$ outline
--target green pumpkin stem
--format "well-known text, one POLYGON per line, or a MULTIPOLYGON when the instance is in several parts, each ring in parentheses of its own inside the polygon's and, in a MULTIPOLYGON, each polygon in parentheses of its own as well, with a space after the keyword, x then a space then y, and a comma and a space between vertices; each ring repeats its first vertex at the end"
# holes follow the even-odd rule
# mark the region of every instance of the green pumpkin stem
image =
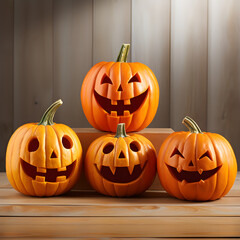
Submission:
POLYGON ((37 124, 40 125, 44 125, 44 126, 48 125, 52 125, 54 124, 53 119, 56 112, 59 106, 60 107, 63 103, 61 99, 58 100, 51 105, 45 112, 42 117, 39 123, 37 124))
POLYGON ((121 123, 119 124, 118 124, 116 133, 115 138, 126 137, 127 137, 126 131, 125 128, 125 123, 121 123))
POLYGON ((201 129, 200 128, 194 120, 187 116, 183 119, 182 123, 188 128, 191 133, 202 133, 201 129))
POLYGON ((116 62, 127 62, 128 53, 130 48, 130 44, 123 44, 121 48, 117 59, 116 62))

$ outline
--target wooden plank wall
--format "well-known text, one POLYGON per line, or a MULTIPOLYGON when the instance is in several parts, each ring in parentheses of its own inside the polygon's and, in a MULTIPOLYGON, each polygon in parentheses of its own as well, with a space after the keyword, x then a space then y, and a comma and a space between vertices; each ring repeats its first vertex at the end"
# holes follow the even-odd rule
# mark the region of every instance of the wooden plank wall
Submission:
POLYGON ((13 131, 13 105, 14 107, 13 100, 13 18, 14 20, 13 11, 13 0, 8 1, 0 1, 0 81, 1 85, 0 104, 0 170, 4 172, 5 166, 5 150, 7 146, 7 143, 13 131))
POLYGON ((171 127, 176 131, 185 129, 181 124, 182 117, 189 115, 199 122, 200 127, 204 130, 220 133, 228 139, 232 145, 240 163, 240 149, 238 145, 240 114, 240 6, 239 0, 147 0, 75 0, 0 0, 0 75, 2 90, 0 97, 1 110, 0 119, 0 170, 4 172, 4 158, 7 141, 14 129, 27 122, 38 121, 46 108, 55 100, 59 98, 63 98, 64 104, 56 115, 56 122, 62 122, 74 127, 90 127, 82 111, 80 100, 80 89, 84 76, 94 63, 104 60, 108 61, 115 60, 121 44, 125 42, 131 42, 131 52, 128 61, 140 61, 149 66, 157 76, 160 87, 160 100, 158 112, 150 127, 171 127))

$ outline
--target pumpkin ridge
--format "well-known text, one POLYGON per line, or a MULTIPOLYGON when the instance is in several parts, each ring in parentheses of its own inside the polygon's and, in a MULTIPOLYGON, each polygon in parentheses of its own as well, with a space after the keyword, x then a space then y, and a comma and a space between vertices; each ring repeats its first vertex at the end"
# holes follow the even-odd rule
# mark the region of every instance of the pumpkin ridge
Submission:
MULTIPOLYGON (((168 137, 168 141, 166 141, 166 147, 164 152, 162 152, 162 155, 165 156, 167 152, 171 149, 172 142, 174 142, 177 140, 175 139, 182 136, 183 132, 175 132, 168 137)), ((167 181, 162 183, 165 183, 163 184, 166 188, 167 192, 171 193, 169 194, 173 196, 175 196, 174 195, 171 189, 172 189, 170 185, 169 187, 169 182, 167 181)), ((180 183, 178 182, 174 182, 176 188, 178 192, 176 193, 180 195, 180 197, 184 198, 184 196, 179 186, 180 183)), ((167 168, 165 161, 163 158, 162 165, 167 168)), ((190 133, 185 137, 184 142, 185 142, 187 138, 190 134, 190 133)), ((166 171, 163 171, 165 177, 166 179, 166 171)), ((183 148, 182 153, 184 150, 185 144, 183 144, 183 148)), ((177 166, 179 163, 179 157, 178 159, 177 166)), ((177 146, 179 149, 179 142, 177 146)))
MULTIPOLYGON (((89 173, 86 171, 87 165, 89 161, 87 162, 85 162, 84 167, 84 169, 85 175, 88 180, 93 187, 94 188, 96 188, 96 186, 94 182, 92 181, 90 181, 89 173)), ((85 159, 95 159, 96 157, 97 151, 93 153, 95 154, 94 157, 89 158, 88 155, 91 155, 92 152, 88 152, 87 150, 86 154, 85 159)), ((94 141, 90 144, 89 149, 90 147, 95 149, 95 146, 99 144, 100 145, 98 142, 94 141)), ((99 142, 101 142, 101 141, 103 137, 103 136, 99 138, 99 142)), ((93 164, 95 164, 95 161, 93 161, 93 164)))
MULTIPOLYGON (((146 119, 148 118, 148 114, 147 114, 149 109, 150 103, 150 95, 146 96, 146 97, 144 101, 147 101, 148 98, 148 104, 146 114, 144 118, 144 120, 140 126, 136 131, 140 131, 142 128, 146 123, 146 119)), ((146 102, 142 102, 141 106, 138 108, 142 108, 140 107, 146 102)))
MULTIPOLYGON (((211 137, 210 134, 206 133, 205 133, 206 135, 209 139, 212 144, 213 148, 214 148, 215 154, 215 155, 220 155, 219 154, 216 147, 214 142, 211 137)), ((212 194, 209 199, 215 198, 213 197, 216 195, 217 187, 217 183, 215 184, 215 188, 212 194)), ((226 183, 226 185, 221 193, 222 194, 218 194, 219 197, 218 198, 222 196, 223 196, 223 194, 225 190, 227 187, 228 183, 226 183)), ((219 172, 217 172, 216 175, 216 183, 217 181, 219 176, 218 177, 219 172)), ((229 168, 227 164, 228 170, 229 172, 229 168)), ((216 156, 217 160, 219 158, 216 156)), ((229 174, 228 176, 228 181, 229 179, 229 174)), ((218 164, 216 160, 217 165, 218 167, 218 164)), ((224 164, 220 165, 223 166, 223 165, 224 164)))
MULTIPOLYGON (((228 163, 227 165, 228 171, 227 169, 228 176, 225 188, 224 189, 219 197, 221 197, 228 193, 231 188, 231 185, 229 188, 229 184, 231 175, 230 171, 229 173, 230 169, 228 163)), ((228 154, 228 150, 226 148, 225 144, 222 143, 222 141, 218 141, 220 142, 222 147, 223 147, 225 154, 226 157, 228 154)), ((215 144, 214 142, 214 146, 215 152, 219 153, 218 152, 218 151, 215 145, 215 144)), ((212 137, 209 133, 208 136, 210 137, 211 141, 215 142, 212 139, 212 137)), ((217 136, 219 139, 219 135, 217 134, 215 134, 215 138, 217 136)), ((225 137, 224 139, 223 137, 224 141, 226 141, 225 137)), ((230 146, 229 146, 230 148, 232 147, 230 146)))
POLYGON ((85 89, 85 88, 91 91, 93 91, 93 90, 95 86, 94 81, 96 82, 96 78, 99 72, 103 66, 106 62, 101 62, 97 64, 87 73, 87 74, 82 84, 81 97, 82 107, 84 103, 84 100, 88 102, 89 100, 89 105, 91 106, 90 110, 91 114, 88 113, 89 109, 86 109, 83 107, 84 114, 87 115, 91 116, 91 120, 93 121, 93 127, 96 127, 96 122, 93 115, 92 104, 93 106, 92 96, 87 95, 86 93, 87 92, 82 90, 85 89), (88 75, 92 74, 93 70, 95 70, 96 67, 97 71, 96 75, 94 75, 94 78, 92 78, 88 75))
MULTIPOLYGON (((61 145, 60 140, 58 136, 57 132, 55 128, 55 125, 52 125, 52 127, 56 135, 56 137, 58 141, 60 152, 60 156, 59 156, 61 164, 61 167, 63 167, 62 156, 62 148, 60 147, 61 145)), ((71 150, 72 152, 72 149, 71 150)))
MULTIPOLYGON (((23 188, 25 192, 25 193, 29 194, 25 187, 24 182, 23 184, 21 175, 19 174, 18 173, 19 177, 19 178, 21 181, 18 181, 18 184, 20 182, 20 186, 21 184, 23 188)), ((26 132, 30 131, 29 130, 28 128, 23 128, 24 131, 25 129, 23 136, 25 136, 26 132)), ((19 154, 20 152, 22 142, 22 138, 21 137, 21 142, 18 144, 20 145, 19 150, 19 154)), ((18 170, 21 166, 19 160, 17 164, 18 164, 18 170)), ((19 189, 18 185, 17 188, 19 189)), ((12 157, 11 159, 13 159, 12 157)), ((16 181, 15 182, 16 184, 16 181)))
MULTIPOLYGON (((96 81, 98 76, 100 72, 107 63, 105 61, 99 68, 97 73, 93 76, 95 77, 91 79, 91 83, 92 82, 95 84, 88 83, 88 85, 92 86, 91 88, 91 92, 94 91, 94 90, 96 86, 96 81)), ((91 107, 91 112, 92 118, 97 129, 99 129, 99 127, 97 123, 98 122, 95 118, 95 116, 93 112, 94 111, 93 107, 91 107)), ((95 96, 93 95, 91 95, 90 99, 89 97, 90 101, 90 106, 94 105, 93 104, 94 101, 93 100, 95 96)))
MULTIPOLYGON (((133 135, 129 137, 131 137, 134 141, 139 141, 141 143, 141 147, 144 147, 144 151, 147 152, 153 150, 153 151, 156 157, 156 151, 153 145, 149 140, 145 138, 141 135, 137 136, 137 137, 133 135), (150 149, 152 150, 149 150, 150 149)), ((142 184, 143 184, 145 185, 147 189, 151 186, 156 176, 157 168, 157 159, 155 162, 155 172, 154 176, 152 180, 153 181, 148 183, 146 182, 144 183, 144 182, 141 178, 142 184)), ((151 160, 147 158, 144 163, 144 167, 142 169, 142 173, 140 174, 143 174, 143 172, 145 169, 145 167, 148 161, 150 162, 151 160)), ((139 156, 140 152, 137 152, 139 158, 139 156)), ((139 186, 141 183, 141 182, 139 182, 139 186)))
MULTIPOLYGON (((33 133, 32 136, 33 136, 35 132, 38 127, 38 125, 32 125, 24 135, 21 142, 20 149, 20 154, 19 154, 21 157, 21 152, 23 141, 26 136, 27 132, 29 132, 31 129, 31 132, 33 128, 35 128, 33 133)), ((30 194, 26 187, 25 182, 22 175, 23 167, 22 169, 21 161, 19 162, 20 174, 20 178, 24 187, 26 190, 27 194, 30 194)), ((35 189, 34 190, 33 186, 30 185, 31 190, 35 193, 33 194, 36 194, 35 189)))
MULTIPOLYGON (((18 155, 21 155, 22 146, 24 138, 25 138, 27 133, 31 131, 32 131, 33 128, 35 128, 34 131, 34 133, 36 129, 38 126, 34 124, 32 125, 30 125, 27 131, 24 133, 23 138, 21 138, 21 141, 19 149, 20 149, 20 154, 18 155)), ((29 193, 25 184, 23 177, 21 173, 21 170, 23 170, 21 165, 21 161, 17 162, 19 163, 19 169, 21 169, 19 173, 20 179, 22 183, 25 190, 26 190, 27 194, 29 194, 29 193)), ((34 191, 35 194, 35 191, 32 186, 31 187, 34 191)))
MULTIPOLYGON (((99 152, 101 156, 102 149, 101 148, 102 144, 104 142, 105 145, 105 139, 103 138, 103 142, 102 141, 99 143, 98 142, 99 145, 97 147, 96 153, 94 157, 95 160, 96 158, 99 154, 99 152)), ((107 193, 108 195, 108 192, 105 187, 103 178, 101 178, 102 183, 102 187, 106 194, 107 193)), ((101 163, 101 167, 103 163, 103 160, 104 159, 100 158, 101 160, 100 165, 101 163)), ((97 184, 97 189, 99 189, 98 185, 97 184)), ((115 149, 114 150, 115 152, 115 149)))
MULTIPOLYGON (((13 136, 12 136, 8 145, 11 146, 10 151, 10 155, 9 159, 10 159, 9 163, 6 164, 6 168, 8 169, 12 167, 9 166, 12 166, 12 163, 14 151, 13 152, 14 148, 15 147, 13 147, 15 143, 14 138, 17 138, 20 132, 24 129, 25 125, 22 126, 18 129, 16 131, 13 136)), ((13 185, 15 189, 18 189, 18 187, 13 176, 12 169, 8 171, 6 171, 7 175, 8 178, 10 182, 13 182, 13 185), (9 175, 10 173, 10 177, 9 175)), ((8 149, 7 150, 8 152, 8 149)))
POLYGON ((46 145, 47 141, 47 128, 45 127, 44 135, 45 147, 44 145, 45 149, 44 153, 45 151, 45 167, 48 168, 47 159, 47 143, 46 145))
POLYGON ((109 193, 105 186, 105 179, 103 178, 101 178, 103 191, 105 191, 106 194, 110 194, 109 193))
MULTIPOLYGON (((35 133, 37 128, 38 128, 38 125, 33 125, 33 127, 32 125, 24 135, 21 142, 20 149, 20 157, 23 150, 22 149, 22 143, 25 141, 23 140, 29 136, 26 136, 27 133, 33 130, 31 129, 35 127, 34 132, 32 134, 33 137, 35 133)), ((25 152, 25 149, 24 150, 25 152)))

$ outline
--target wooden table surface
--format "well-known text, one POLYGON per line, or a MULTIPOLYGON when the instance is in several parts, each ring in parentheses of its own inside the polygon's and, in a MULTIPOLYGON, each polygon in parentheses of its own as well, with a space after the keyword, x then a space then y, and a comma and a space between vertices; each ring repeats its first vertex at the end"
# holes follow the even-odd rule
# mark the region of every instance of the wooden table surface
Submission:
POLYGON ((15 239, 18 237, 25 238, 45 237, 50 238, 66 238, 70 239, 77 238, 107 238, 111 237, 132 238, 171 237, 171 238, 184 237, 240 237, 240 172, 238 175, 235 183, 228 195, 219 200, 207 202, 195 202, 183 201, 170 197, 167 193, 162 190, 151 190, 138 197, 126 198, 118 198, 106 197, 91 191, 72 190, 67 194, 62 196, 45 198, 28 197, 19 193, 12 188, 7 179, 5 173, 0 173, 0 236, 15 239))

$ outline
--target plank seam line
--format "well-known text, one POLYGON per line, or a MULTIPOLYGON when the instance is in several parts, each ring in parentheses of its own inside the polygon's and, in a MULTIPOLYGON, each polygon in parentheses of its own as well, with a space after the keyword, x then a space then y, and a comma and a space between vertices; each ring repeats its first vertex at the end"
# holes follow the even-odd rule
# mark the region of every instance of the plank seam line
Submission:
MULTIPOLYGON (((139 215, 135 216, 110 216, 112 215, 106 216, 100 215, 96 216, 92 215, 93 216, 60 216, 57 215, 53 216, 46 215, 44 216, 40 215, 36 216, 22 215, 0 215, 0 219, 3 218, 117 218, 115 219, 124 218, 137 218, 141 217, 148 218, 167 218, 171 219, 176 217, 179 218, 197 218, 195 219, 204 218, 214 218, 218 217, 227 218, 239 218, 240 220, 240 215, 236 216, 235 215, 231 216, 217 216, 219 215, 213 216, 183 216, 185 215, 179 216, 167 216, 163 215, 159 216, 143 216, 139 215)), ((104 224, 107 225, 109 225, 109 223, 104 224)), ((144 223, 145 224, 148 222, 144 223)), ((151 224, 153 223, 148 223, 151 224)))
POLYGON ((146 207, 163 207, 174 208, 178 207, 185 208, 197 208, 195 207, 202 208, 227 208, 234 207, 238 208, 240 207, 240 203, 239 205, 235 204, 231 205, 188 205, 180 205, 176 204, 172 205, 163 205, 159 204, 155 205, 154 204, 150 205, 145 204, 141 205, 136 205, 132 204, 130 205, 126 205, 112 204, 107 206, 104 204, 71 204, 73 205, 65 204, 53 204, 55 203, 49 204, 50 203, 46 204, 35 203, 37 204, 31 203, 32 204, 24 203, 26 204, 22 203, 0 203, 0 207, 3 206, 35 206, 48 207, 46 206, 55 207, 102 207, 107 208, 118 207, 122 208, 133 207, 137 208, 146 207))

